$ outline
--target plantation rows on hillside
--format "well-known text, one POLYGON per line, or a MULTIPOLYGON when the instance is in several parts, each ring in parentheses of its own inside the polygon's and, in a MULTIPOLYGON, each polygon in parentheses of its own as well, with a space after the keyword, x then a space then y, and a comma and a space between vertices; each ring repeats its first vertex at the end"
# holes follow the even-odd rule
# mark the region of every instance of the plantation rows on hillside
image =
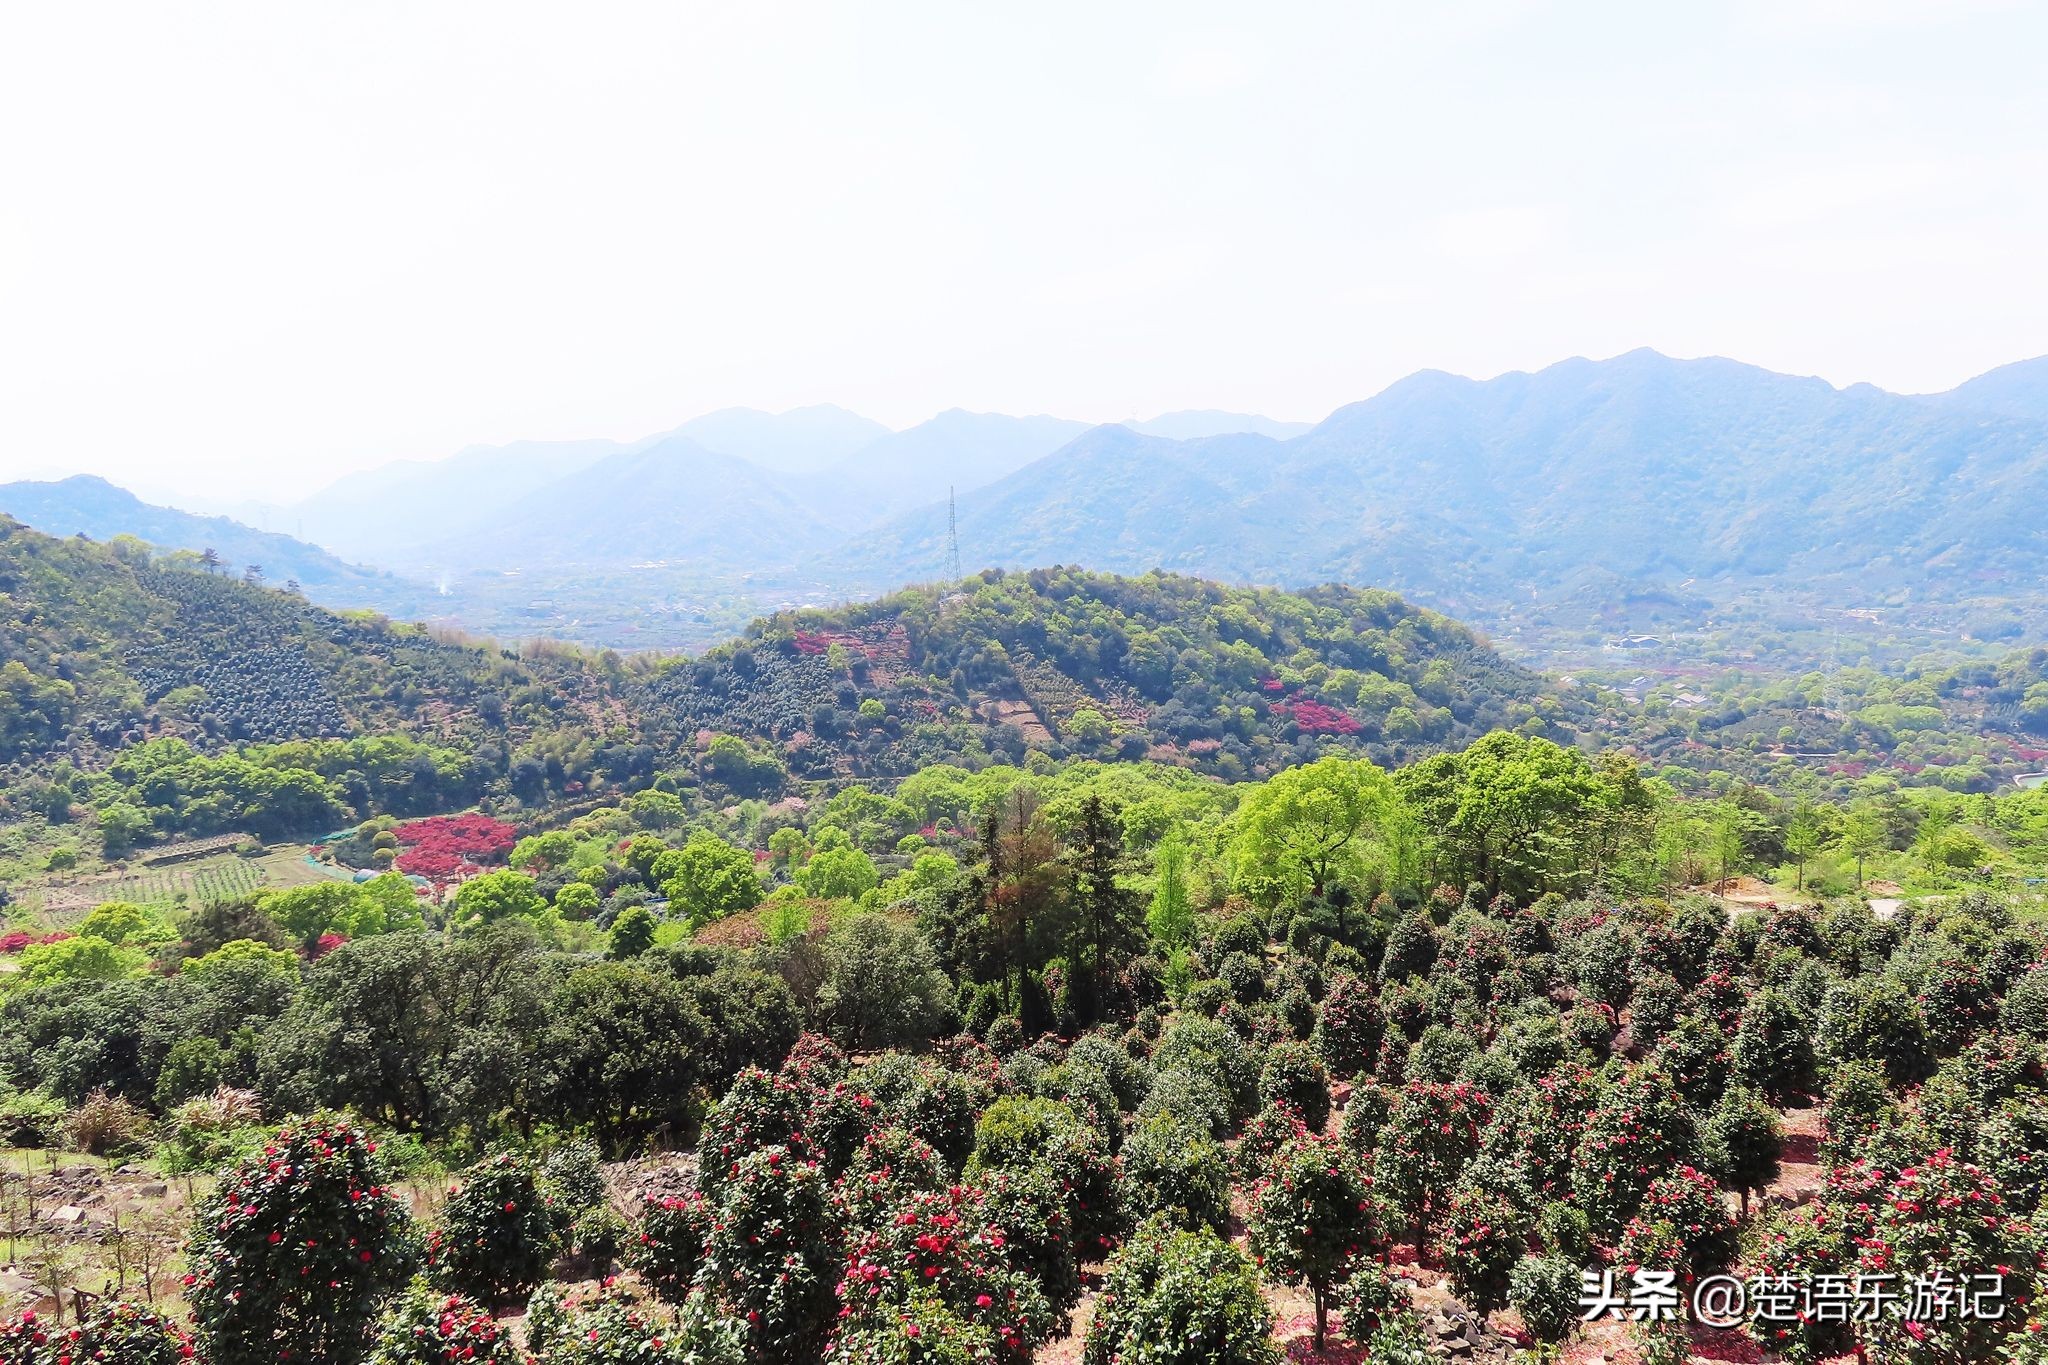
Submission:
POLYGON ((609 686, 598 664, 562 652, 536 651, 523 658, 436 640, 417 628, 322 611, 298 596, 152 557, 138 541, 52 540, 0 518, 0 728, 0 760, 45 769, 58 760, 94 765, 113 751, 158 736, 177 736, 212 748, 238 740, 325 738, 396 732, 505 752, 572 726, 605 741, 631 720, 605 706, 609 686))

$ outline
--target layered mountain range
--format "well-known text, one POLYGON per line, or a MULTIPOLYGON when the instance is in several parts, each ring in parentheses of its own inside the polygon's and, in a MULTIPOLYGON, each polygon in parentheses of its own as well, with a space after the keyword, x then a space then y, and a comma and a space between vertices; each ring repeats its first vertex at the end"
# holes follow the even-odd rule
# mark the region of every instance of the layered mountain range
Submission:
POLYGON ((1823 594, 1842 607, 2026 596, 2048 583, 2048 547, 2034 511, 2048 499, 2048 358, 2006 366, 1939 395, 1905 395, 1778 374, 1725 359, 1676 360, 1645 350, 1479 381, 1424 371, 1307 428, 1234 413, 1192 412, 1112 425, 953 411, 899 433, 837 408, 717 413, 638 442, 520 443, 356 474, 273 518, 333 553, 235 540, 232 525, 117 499, 93 481, 0 486, 0 509, 53 533, 134 534, 166 548, 205 549, 293 574, 320 601, 391 608, 393 582, 345 563, 354 560, 453 588, 452 614, 461 615, 465 583, 516 572, 526 593, 576 592, 585 618, 616 594, 673 611, 713 583, 761 585, 750 605, 850 597, 943 575, 949 564, 949 495, 965 568, 1073 564, 1122 573, 1162 567, 1235 581, 1298 585, 1335 581, 1385 586, 1488 625, 1524 602, 1682 592, 1700 600, 1758 588, 1823 594))

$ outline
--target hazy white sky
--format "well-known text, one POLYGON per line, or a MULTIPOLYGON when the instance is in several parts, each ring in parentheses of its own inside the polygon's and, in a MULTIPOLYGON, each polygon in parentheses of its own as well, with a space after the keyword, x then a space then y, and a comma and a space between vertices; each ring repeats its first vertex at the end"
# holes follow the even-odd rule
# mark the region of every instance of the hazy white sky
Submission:
POLYGON ((590 3, 80 3, 0 8, 0 478, 84 469, 152 488, 267 498, 306 491, 351 468, 517 438, 642 435, 719 406, 837 402, 900 427, 952 406, 1109 420, 1184 407, 1228 407, 1309 420, 1422 366, 1482 375, 1643 345, 1918 391, 2048 348, 2048 6, 1853 0, 1694 4, 1330 4, 590 3))

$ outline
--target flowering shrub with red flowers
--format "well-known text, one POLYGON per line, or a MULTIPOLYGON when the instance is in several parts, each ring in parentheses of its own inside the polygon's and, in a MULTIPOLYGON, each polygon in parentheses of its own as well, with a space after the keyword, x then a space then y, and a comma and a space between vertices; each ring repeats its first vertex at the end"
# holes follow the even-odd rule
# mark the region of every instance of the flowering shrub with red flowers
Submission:
POLYGON ((1464 1082, 1448 1084, 1414 1081, 1403 1085, 1381 1134, 1374 1166, 1375 1180, 1392 1205, 1406 1212, 1419 1252, 1430 1247, 1430 1226, 1466 1165, 1478 1151, 1481 1135, 1491 1114, 1491 1101, 1484 1092, 1464 1082))
POLYGON ((0 1320, 0 1357, 14 1365, 55 1365, 60 1349, 68 1350, 72 1341, 72 1335, 64 1329, 45 1322, 35 1311, 29 1310, 14 1318, 0 1320))
MULTIPOLYGON (((1339 1138, 1354 1155, 1362 1160, 1369 1159, 1377 1148, 1380 1135, 1392 1112, 1397 1096, 1396 1091, 1366 1077, 1355 1084, 1342 1109, 1339 1125, 1339 1138)), ((1255 1178, 1257 1173, 1253 1172, 1247 1179, 1255 1178)))
POLYGON ((1435 1257, 1448 1273, 1455 1290, 1465 1303, 1483 1314, 1505 1304, 1512 1270, 1528 1249, 1531 1224, 1527 1214, 1497 1190, 1466 1182, 1452 1192, 1434 1248, 1435 1257))
POLYGON ((445 1295, 415 1287, 386 1316, 367 1365, 527 1365, 527 1358, 517 1349, 509 1333, 480 1304, 459 1295, 445 1295))
POLYGON ((663 1298, 679 1302, 687 1296, 702 1260, 713 1220, 713 1208, 703 1195, 694 1191, 680 1196, 647 1197, 625 1246, 623 1260, 663 1298))
POLYGON ((837 1258, 832 1245, 827 1183, 817 1164, 786 1146, 771 1146, 742 1157, 724 1183, 712 1221, 700 1282, 724 1311, 745 1321, 749 1359, 787 1365, 815 1360, 834 1316, 833 1273, 837 1258))
POLYGON ((845 1078, 850 1068, 850 1061, 845 1051, 825 1035, 813 1032, 801 1033, 792 1045, 779 1070, 785 1078, 811 1085, 823 1085, 845 1078))
POLYGON ((373 1142, 347 1122, 330 1116, 316 1116, 281 1130, 274 1139, 228 1170, 198 1211, 188 1253, 185 1296, 211 1365, 355 1365, 369 1349, 372 1327, 383 1303, 409 1277, 415 1260, 410 1218, 402 1201, 389 1190, 373 1142))
POLYGON ((1750 992, 1724 968, 1718 966, 1709 972, 1688 995, 1686 1008, 1698 1010, 1713 1019, 1725 1035, 1732 1035, 1739 1024, 1742 1011, 1750 992))
POLYGON ((1919 1001, 1930 1040, 1939 1053, 1953 1053, 1995 1013, 1997 1003, 1977 961, 1959 951, 1943 951, 1929 963, 1922 981, 1919 1001))
POLYGON ((2041 1269, 2042 1247, 2036 1230, 2012 1214, 1987 1174, 1944 1149, 1884 1180, 1862 1163, 1846 1170, 1830 1190, 1830 1202, 1838 1201, 1856 1258, 1850 1273, 1899 1276, 1898 1284, 1942 1275, 1952 1284, 1969 1285, 1980 1276, 1999 1275, 2003 1280, 2004 1318, 1996 1320, 1953 1312, 1934 1320, 1920 1321, 1889 1315, 1856 1326, 1860 1341, 1877 1360, 1915 1365, 1988 1358, 2000 1337, 2030 1315, 2027 1308, 2041 1269))
POLYGON ((947 1165, 930 1145, 902 1128, 890 1127, 870 1133, 833 1186, 832 1202, 837 1222, 848 1237, 855 1237, 886 1222, 906 1200, 919 1193, 945 1189, 950 1182, 947 1165))
POLYGON ((1309 1128, 1320 1131, 1328 1121, 1331 1105, 1329 1077, 1317 1052, 1309 1044, 1289 1038, 1268 1047, 1260 1081, 1260 1096, 1267 1104, 1286 1104, 1298 1113, 1309 1128))
POLYGON ((715 1202, 727 1181, 738 1176, 742 1159, 763 1148, 773 1146, 787 1148, 798 1160, 813 1159, 816 1155, 803 1130, 811 1098, 805 1087, 786 1075, 769 1073, 754 1066, 740 1072, 705 1124, 699 1146, 699 1187, 715 1202))
POLYGON ((1703 1107, 1713 1105, 1728 1085, 1732 1062, 1727 1037, 1711 1016, 1700 1010, 1681 1015, 1658 1042, 1654 1059, 1656 1064, 1670 1075, 1681 1094, 1692 1104, 1703 1107))
POLYGON ((547 1365, 739 1365, 762 1358, 746 1352, 743 1325, 716 1313, 700 1299, 693 1297, 674 1321, 644 1307, 607 1298, 568 1317, 548 1338, 536 1358, 547 1365))
POLYGON ((1361 728, 1360 723, 1347 712, 1312 700, 1304 699, 1289 703, 1276 703, 1272 708, 1275 715, 1291 720, 1302 733, 1357 734, 1361 728))
POLYGON ((1027 1170, 999 1170, 985 1173, 979 1181, 985 1215, 990 1226, 992 1244, 1002 1248, 1010 1265, 1034 1279, 1056 1313, 1065 1314, 1080 1302, 1079 1243, 1068 1216, 1068 1204, 1063 1190, 1046 1170, 1035 1168, 1027 1170))
POLYGON ((1702 1272, 1725 1266, 1735 1254, 1737 1230, 1726 1210, 1717 1181, 1688 1165, 1654 1180, 1624 1231, 1617 1252, 1618 1263, 1632 1270, 1639 1267, 1679 1271, 1682 1282, 1689 1283, 1702 1272))
POLYGON ((1679 1165, 1700 1159, 1696 1122, 1668 1076, 1652 1067, 1633 1067, 1607 1082, 1586 1122, 1572 1169, 1572 1189, 1596 1236, 1608 1239, 1619 1234, 1658 1178, 1679 1165))
POLYGON ((1308 1286, 1315 1305, 1315 1349, 1322 1350, 1326 1341, 1328 1309, 1332 1294, 1360 1260, 1382 1251, 1385 1241, 1374 1203, 1372 1181, 1337 1140, 1307 1133, 1280 1153, 1272 1174, 1252 1186, 1250 1218, 1251 1246, 1262 1272, 1282 1283, 1308 1286))
POLYGON ((1049 1099, 1011 1096, 999 1100, 983 1113, 977 1126, 975 1148, 967 1168, 971 1179, 993 1171, 1046 1171, 1067 1199, 1067 1217, 1081 1246, 1091 1251, 1111 1247, 1122 1231, 1116 1162, 1106 1152, 1100 1132, 1082 1121, 1069 1106, 1049 1099))
POLYGON ((440 1223, 427 1240, 425 1260, 428 1277, 436 1286, 494 1305, 522 1298, 543 1279, 560 1245, 568 1219, 529 1161, 512 1153, 496 1153, 463 1174, 458 1184, 451 1187, 440 1223))
POLYGON ((1176 1230, 1160 1218, 1143 1226, 1111 1262, 1088 1329, 1083 1365, 1120 1365, 1141 1360, 1153 1365, 1276 1365, 1281 1358, 1271 1341, 1272 1313, 1261 1291, 1256 1272, 1237 1249, 1213 1233, 1176 1230))
POLYGON ((0 936, 0 954, 15 955, 25 951, 28 947, 58 943, 74 937, 70 932, 58 931, 39 936, 25 931, 14 931, 0 936))
MULTIPOLYGON (((861 1067, 857 1080, 862 1090, 871 1095, 888 1120, 929 1143, 951 1169, 959 1170, 972 1150, 977 1113, 990 1099, 990 1088, 979 1074, 972 1077, 928 1059, 892 1052, 861 1067)), ((976 1063, 977 1074, 984 1069, 976 1063)))
POLYGON ((1482 1141, 1485 1155, 1504 1161, 1520 1173, 1531 1191, 1551 1200, 1568 1196, 1573 1160, 1587 1119, 1597 1100, 1597 1076, 1581 1062, 1564 1062, 1532 1083, 1505 1096, 1482 1141))
POLYGON ((915 1347, 888 1346, 889 1354, 910 1349, 912 1359, 935 1358, 943 1341, 960 1354, 946 1359, 1026 1362, 1033 1347, 1053 1335, 1054 1312, 1036 1278, 1014 1263, 1017 1248, 992 1220, 983 1191, 956 1185, 943 1190, 914 1192, 897 1209, 851 1241, 837 1291, 840 1307, 831 1353, 847 1360, 857 1359, 856 1342, 872 1350, 895 1336, 905 1336, 915 1347))
POLYGON ((1232 1165, 1239 1179, 1249 1183, 1271 1169, 1271 1162, 1284 1148, 1304 1135, 1308 1130, 1300 1111, 1285 1100, 1277 1100, 1260 1111, 1242 1127, 1232 1155, 1232 1165))
POLYGON ((802 1130, 828 1178, 835 1178, 843 1171, 883 1117, 871 1096, 844 1081, 836 1081, 819 1087, 812 1093, 802 1130))
POLYGON ((92 1311, 83 1323, 57 1327, 30 1310, 11 1320, 0 1319, 0 1360, 9 1365, 87 1365, 91 1362, 106 1362, 110 1365, 183 1365, 195 1358, 195 1348, 190 1338, 172 1319, 143 1304, 116 1301, 92 1311))
POLYGON ((394 861, 398 870, 439 882, 449 881, 489 863, 502 861, 510 852, 518 839, 513 825, 478 813, 431 817, 399 823, 391 831, 403 849, 394 861))
MULTIPOLYGON (((1820 1202, 1774 1214, 1745 1258, 1745 1274, 1772 1283, 1813 1283, 1816 1276, 1845 1274, 1847 1263, 1847 1228, 1827 1202, 1820 1202)), ((1774 1314, 1758 1322, 1751 1331, 1758 1341, 1791 1365, 1809 1365, 1844 1352, 1851 1342, 1847 1324, 1821 1321, 1813 1317, 1787 1318, 1774 1314)))

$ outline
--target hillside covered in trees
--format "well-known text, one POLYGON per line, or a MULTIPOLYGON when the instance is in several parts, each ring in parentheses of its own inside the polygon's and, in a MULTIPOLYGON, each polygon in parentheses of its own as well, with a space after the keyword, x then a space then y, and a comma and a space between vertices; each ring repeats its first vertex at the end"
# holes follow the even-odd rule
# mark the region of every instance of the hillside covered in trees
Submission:
MULTIPOLYGON (((399 806, 351 804, 357 815, 462 803, 491 793, 532 806, 610 785, 644 784, 664 769, 688 784, 703 778, 743 796, 778 793, 785 784, 906 774, 930 762, 1022 761, 1027 755, 1152 758, 1231 778, 1266 772, 1333 746, 1393 761, 1507 726, 1571 731, 1575 709, 1539 676, 1506 663, 1461 626, 1383 593, 1332 588, 1301 595, 1234 589, 1169 576, 1127 580, 1062 570, 978 578, 945 590, 914 590, 843 612, 786 614, 757 623, 744 640, 701 657, 662 661, 530 644, 513 653, 364 614, 332 613, 189 556, 157 556, 135 541, 57 540, 7 522, 0 537, 0 761, 16 775, 16 806, 63 809, 85 793, 88 774, 121 773, 245 759, 264 765, 309 762, 319 776, 409 788, 399 806)), ((231 800, 204 818, 154 822, 162 833, 231 829, 244 802, 231 800)))
POLYGON ((291 593, 128 541, 59 540, 8 524, 0 538, 0 861, 233 832, 314 834, 381 813, 412 817, 482 801, 530 812, 655 785, 707 802, 808 798, 946 763, 968 768, 1087 759, 1168 764, 1231 781, 1260 777, 1336 752, 1397 766, 1502 729, 1632 753, 1680 791, 1718 791, 1716 773, 1785 790, 1851 796, 1867 778, 1984 792, 2048 760, 2048 681, 2037 653, 1991 663, 1757 680, 1734 675, 1634 694, 1517 667, 1460 624, 1373 589, 1243 590, 1167 574, 1128 579, 1061 568, 977 577, 841 609, 782 613, 756 622, 743 639, 697 657, 616 656, 530 642, 513 652, 364 614, 330 613, 291 593))
POLYGON ((782 614, 757 622, 737 645, 666 666, 644 689, 651 721, 777 742, 803 773, 900 774, 932 761, 1024 756, 1028 751, 1175 762, 1232 779, 1264 773, 1338 746, 1392 762, 1501 728, 1555 729, 1566 736, 1591 712, 1538 674, 1511 664, 1459 624, 1382 592, 1329 586, 1300 593, 1231 588, 1170 574, 1125 578, 1054 568, 1013 574, 987 573, 954 586, 909 590, 849 609, 782 614))

